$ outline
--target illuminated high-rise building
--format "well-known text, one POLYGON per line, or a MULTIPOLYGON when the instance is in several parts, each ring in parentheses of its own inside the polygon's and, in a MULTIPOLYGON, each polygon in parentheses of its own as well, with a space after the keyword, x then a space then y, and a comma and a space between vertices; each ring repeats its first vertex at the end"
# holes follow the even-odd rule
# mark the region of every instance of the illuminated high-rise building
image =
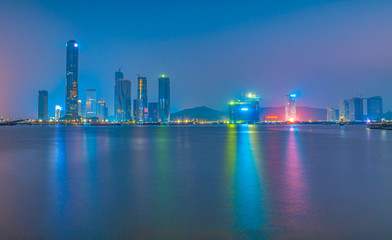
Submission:
POLYGON ((77 41, 71 40, 67 42, 66 51, 66 109, 66 116, 67 120, 76 120, 78 117, 78 46, 77 41))
POLYGON ((114 115, 117 116, 117 112, 119 112, 118 105, 118 80, 123 79, 124 79, 124 75, 121 71, 121 69, 120 68, 118 72, 115 72, 115 81, 114 98, 114 115))
POLYGON ((150 102, 152 103, 148 103, 148 121, 151 122, 158 122, 159 120, 159 103, 157 102, 150 102))
POLYGON ((38 104, 38 119, 42 121, 47 121, 48 119, 48 91, 44 90, 40 90, 42 91, 39 91, 38 104))
POLYGON ((82 115, 82 100, 79 99, 78 102, 78 116, 81 117, 82 115))
POLYGON ((339 110, 334 108, 328 108, 327 111, 327 121, 333 121, 335 122, 339 120, 339 110))
POLYGON ((61 114, 62 110, 61 106, 57 105, 55 107, 55 121, 59 121, 61 117, 61 114))
POLYGON ((97 116, 99 120, 99 121, 103 122, 101 121, 106 121, 108 118, 108 109, 105 101, 97 101, 97 116))
POLYGON ((285 95, 285 120, 289 122, 294 122, 297 120, 296 113, 296 94, 285 95))
POLYGON ((146 121, 148 117, 148 107, 147 88, 147 79, 148 78, 139 76, 137 80, 137 99, 142 99, 143 101, 143 121, 146 121))
POLYGON ((170 79, 164 75, 162 75, 159 79, 158 77, 159 85, 158 101, 159 105, 159 120, 162 122, 169 122, 170 120, 170 79))
POLYGON ((349 110, 348 121, 362 121, 364 120, 363 113, 363 99, 358 97, 351 98, 353 99, 348 100, 349 106, 349 110))
POLYGON ((143 103, 143 99, 134 99, 133 109, 134 117, 135 122, 143 122, 144 120, 143 103))
POLYGON ((86 98, 86 118, 90 118, 95 117, 97 116, 96 103, 96 89, 89 88, 87 89, 86 98))
POLYGON ((383 102, 382 97, 378 96, 374 97, 372 97, 367 99, 367 111, 368 119, 372 121, 380 121, 382 117, 383 113, 383 102))
POLYGON ((129 121, 133 120, 132 119, 132 109, 131 88, 131 80, 125 79, 118 79, 117 82, 117 103, 116 118, 118 122, 129 121))
POLYGON ((259 122, 260 120, 259 113, 260 115, 259 104, 260 98, 258 98, 255 94, 249 93, 241 100, 235 101, 231 101, 229 105, 229 113, 230 123, 246 123, 253 124, 259 122))

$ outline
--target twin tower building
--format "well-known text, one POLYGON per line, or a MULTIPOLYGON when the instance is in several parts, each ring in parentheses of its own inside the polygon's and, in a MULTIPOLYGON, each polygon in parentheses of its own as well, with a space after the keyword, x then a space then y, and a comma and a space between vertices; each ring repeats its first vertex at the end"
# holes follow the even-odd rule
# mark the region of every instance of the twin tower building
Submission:
MULTIPOLYGON (((123 74, 120 70, 115 73, 114 106, 114 114, 117 122, 121 122, 134 121, 138 123, 147 122, 161 122, 166 123, 170 122, 170 79, 164 75, 158 78, 159 87, 158 92, 158 102, 148 102, 147 91, 147 77, 138 76, 137 81, 137 98, 133 100, 133 112, 132 109, 131 86, 131 80, 125 79, 123 74)), ((71 40, 67 42, 66 51, 66 109, 65 118, 70 121, 75 121, 79 119, 80 112, 78 108, 78 45, 76 41, 71 40)))

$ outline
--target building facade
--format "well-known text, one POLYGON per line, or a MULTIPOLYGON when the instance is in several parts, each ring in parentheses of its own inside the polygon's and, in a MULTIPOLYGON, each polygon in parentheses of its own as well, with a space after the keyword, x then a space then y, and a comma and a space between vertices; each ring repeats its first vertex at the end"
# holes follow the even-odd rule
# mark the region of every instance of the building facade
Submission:
POLYGON ((230 123, 247 123, 251 124, 259 122, 260 120, 259 116, 260 112, 259 102, 259 98, 252 94, 248 94, 243 100, 235 101, 231 101, 229 105, 229 113, 230 123))
POLYGON ((62 116, 61 115, 62 110, 61 106, 57 105, 55 107, 55 120, 56 122, 59 121, 62 116))
POLYGON ((148 104, 148 121, 151 122, 159 122, 159 103, 157 102, 152 102, 148 104))
POLYGON ((132 119, 132 108, 131 87, 131 80, 125 79, 120 79, 118 80, 117 81, 117 103, 116 118, 118 122, 131 121, 132 119))
POLYGON ((66 51, 66 97, 65 95, 66 101, 66 107, 65 112, 67 120, 78 120, 78 46, 77 41, 71 40, 67 42, 66 51))
POLYGON ((349 105, 349 112, 348 116, 347 121, 362 121, 364 120, 363 111, 363 99, 358 97, 355 97, 349 100, 348 99, 349 105))
POLYGON ((158 95, 159 111, 158 109, 159 115, 159 121, 164 122, 170 122, 170 79, 164 75, 162 75, 158 80, 159 86, 158 95))
POLYGON ((38 119, 42 121, 48 121, 48 91, 44 90, 40 90, 42 91, 39 91, 38 104, 38 119))
POLYGON ((97 101, 97 116, 99 121, 103 122, 107 120, 108 120, 108 109, 105 101, 97 101))
POLYGON ((114 115, 117 116, 117 112, 119 111, 118 106, 118 82, 120 79, 124 79, 124 75, 121 71, 121 69, 120 68, 118 72, 115 72, 115 83, 114 87, 115 85, 114 94, 114 115))
POLYGON ((383 101, 382 97, 378 96, 374 97, 372 97, 367 99, 367 118, 372 121, 379 121, 382 119, 383 111, 383 101))
POLYGON ((292 95, 286 95, 285 98, 285 120, 289 122, 294 122, 297 120, 296 111, 296 95, 294 94, 290 94, 292 95))
POLYGON ((147 121, 148 115, 148 107, 147 88, 147 79, 148 78, 139 76, 137 80, 137 99, 142 99, 143 101, 143 120, 141 121, 147 121))
POLYGON ((339 121, 340 117, 339 118, 340 113, 339 115, 339 109, 332 108, 328 108, 327 111, 327 121, 332 121, 334 122, 339 121))
POLYGON ((134 99, 134 105, 133 109, 134 121, 137 123, 143 122, 144 120, 143 102, 143 99, 134 99))
POLYGON ((86 118, 90 118, 97 117, 97 111, 96 106, 97 108, 96 93, 96 89, 90 88, 87 89, 86 98, 86 118))

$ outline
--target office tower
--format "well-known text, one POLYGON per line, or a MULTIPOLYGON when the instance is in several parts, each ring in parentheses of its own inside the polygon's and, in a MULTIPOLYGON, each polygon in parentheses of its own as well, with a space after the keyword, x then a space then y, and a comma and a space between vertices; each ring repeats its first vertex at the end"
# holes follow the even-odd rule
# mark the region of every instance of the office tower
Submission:
POLYGON ((57 105, 55 107, 55 121, 59 121, 61 117, 61 113, 62 109, 61 106, 57 105))
POLYGON ((147 81, 146 77, 143 77, 139 76, 137 82, 138 80, 138 86, 137 99, 142 99, 143 101, 143 120, 141 121, 146 121, 148 117, 148 107, 147 88, 147 81))
POLYGON ((76 41, 72 40, 67 42, 66 51, 66 116, 67 120, 76 120, 78 117, 78 45, 76 41))
POLYGON ((103 122, 101 121, 106 121, 108 118, 108 109, 105 101, 98 101, 97 104, 97 116, 99 120, 99 121, 103 122))
POLYGON ((82 100, 79 99, 78 102, 78 116, 81 117, 82 115, 82 100))
POLYGON ((39 91, 38 104, 38 119, 42 121, 47 121, 48 119, 48 91, 44 90, 40 90, 42 91, 39 91))
POLYGON ((148 121, 151 122, 158 122, 159 120, 159 103, 157 102, 150 102, 152 103, 148 103, 148 121))
POLYGON ((339 120, 340 111, 338 109, 332 108, 328 108, 327 111, 327 121, 333 121, 335 122, 339 120))
POLYGON ((367 99, 367 111, 368 119, 372 121, 380 121, 382 117, 383 113, 383 102, 382 97, 378 96, 374 97, 372 97, 367 99))
POLYGON ((348 99, 349 106, 349 110, 348 121, 363 121, 363 99, 361 98, 355 97, 349 100, 348 99))
POLYGON ((241 100, 237 101, 231 101, 229 105, 229 113, 230 123, 250 123, 252 124, 260 121, 259 114, 260 114, 259 107, 259 103, 260 99, 253 94, 249 93, 241 102, 241 100))
POLYGON ((91 88, 89 88, 87 89, 86 100, 86 118, 90 118, 98 116, 95 114, 97 113, 96 108, 96 90, 91 88))
POLYGON ((143 102, 143 99, 134 99, 134 118, 135 122, 143 122, 144 120, 143 102))
POLYGON ((170 122, 170 79, 164 75, 162 75, 159 79, 158 77, 159 85, 158 101, 159 103, 159 120, 162 122, 170 122))
POLYGON ((131 92, 131 80, 125 79, 119 79, 117 82, 117 109, 116 114, 117 120, 118 122, 127 121, 131 121, 132 119, 132 110, 131 103, 132 105, 131 92))
POLYGON ((285 98, 285 117, 286 121, 293 122, 297 120, 296 117, 296 94, 292 94, 290 95, 286 95, 285 98))
POLYGON ((345 100, 340 100, 339 103, 339 120, 345 121, 346 119, 346 109, 345 100))
POLYGON ((115 72, 115 81, 114 98, 114 115, 116 116, 119 109, 118 108, 118 80, 123 79, 124 79, 124 75, 121 71, 121 69, 120 68, 118 72, 115 72))

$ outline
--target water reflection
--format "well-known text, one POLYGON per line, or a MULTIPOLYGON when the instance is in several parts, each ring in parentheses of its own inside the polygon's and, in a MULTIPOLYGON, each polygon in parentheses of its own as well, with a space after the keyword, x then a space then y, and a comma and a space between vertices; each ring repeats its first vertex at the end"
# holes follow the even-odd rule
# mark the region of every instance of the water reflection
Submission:
POLYGON ((283 179, 284 179, 282 192, 281 193, 281 200, 285 203, 282 210, 286 227, 287 226, 299 230, 311 227, 302 225, 304 216, 306 218, 310 217, 310 203, 308 197, 308 188, 307 181, 305 177, 305 170, 302 162, 300 145, 301 141, 301 136, 294 125, 289 127, 286 149, 286 157, 284 165, 283 179))
POLYGON ((226 176, 231 184, 232 188, 232 199, 234 219, 233 226, 234 230, 243 237, 259 237, 263 234, 264 224, 267 222, 265 210, 265 192, 263 180, 260 175, 259 168, 263 161, 261 153, 259 150, 259 145, 257 137, 258 132, 254 130, 254 126, 240 125, 242 126, 230 126, 228 130, 226 169, 226 176))

